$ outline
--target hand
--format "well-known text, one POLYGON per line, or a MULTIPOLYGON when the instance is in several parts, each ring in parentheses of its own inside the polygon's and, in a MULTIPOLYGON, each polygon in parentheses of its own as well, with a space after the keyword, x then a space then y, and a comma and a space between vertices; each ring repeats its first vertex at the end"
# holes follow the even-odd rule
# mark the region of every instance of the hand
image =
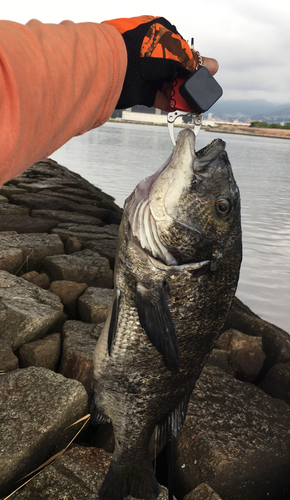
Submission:
MULTIPOLYGON (((164 82, 161 90, 158 90, 156 96, 153 106, 157 108, 167 112, 171 112, 172 108, 169 103, 170 102, 172 87, 172 82, 164 82)), ((203 65, 209 70, 212 75, 215 75, 219 67, 218 63, 215 59, 202 56, 203 65)), ((174 78, 177 76, 175 74, 174 78)))
POLYGON ((190 49, 188 44, 171 24, 164 18, 149 16, 141 16, 141 17, 118 19, 104 22, 113 26, 121 33, 126 45, 128 59, 127 70, 121 95, 116 107, 121 110, 137 104, 141 104, 151 107, 156 103, 156 97, 158 92, 157 104, 160 109, 167 109, 168 99, 168 83, 173 81, 174 74, 186 77, 195 71, 198 61, 196 53, 190 49))

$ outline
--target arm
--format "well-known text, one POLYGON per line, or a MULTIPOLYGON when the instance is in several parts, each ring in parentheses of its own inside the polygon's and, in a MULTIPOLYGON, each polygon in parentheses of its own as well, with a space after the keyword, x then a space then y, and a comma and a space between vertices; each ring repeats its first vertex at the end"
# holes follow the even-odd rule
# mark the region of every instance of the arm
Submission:
POLYGON ((125 44, 119 32, 109 25, 89 23, 76 24, 66 21, 58 25, 46 25, 34 20, 25 26, 7 21, 0 21, 0 186, 9 179, 18 175, 32 164, 49 155, 74 136, 101 125, 108 120, 120 96, 125 76, 127 64, 127 56, 125 44))

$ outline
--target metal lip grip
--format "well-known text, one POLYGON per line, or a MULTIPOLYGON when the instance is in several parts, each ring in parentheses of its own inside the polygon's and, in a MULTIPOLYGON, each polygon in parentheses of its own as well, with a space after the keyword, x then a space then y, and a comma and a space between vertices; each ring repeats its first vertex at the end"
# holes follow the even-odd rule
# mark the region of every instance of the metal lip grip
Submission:
POLYGON ((174 131, 173 130, 175 121, 177 117, 186 115, 192 117, 194 125, 194 132, 196 137, 202 125, 202 113, 207 110, 222 96, 223 92, 221 87, 208 70, 204 66, 200 66, 189 78, 176 78, 173 84, 171 95, 170 105, 174 110, 168 114, 167 119, 169 134, 172 142, 175 147, 174 131))

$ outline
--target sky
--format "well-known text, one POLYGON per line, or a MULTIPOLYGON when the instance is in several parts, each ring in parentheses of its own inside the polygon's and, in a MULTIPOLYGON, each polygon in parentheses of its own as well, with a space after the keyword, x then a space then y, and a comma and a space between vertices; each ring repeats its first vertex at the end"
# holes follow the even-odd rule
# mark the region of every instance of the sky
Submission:
POLYGON ((290 103, 290 2, 286 0, 178 0, 146 0, 146 10, 143 3, 135 0, 113 0, 109 1, 85 0, 78 2, 71 0, 50 0, 46 2, 39 0, 10 0, 1 4, 1 18, 17 22, 24 23, 33 18, 46 23, 58 23, 66 19, 76 22, 96 22, 121 17, 128 17, 146 14, 165 17, 176 26, 181 35, 186 39, 195 38, 195 47, 202 55, 216 58, 221 66, 215 77, 224 90, 224 99, 264 99, 279 104, 290 103))

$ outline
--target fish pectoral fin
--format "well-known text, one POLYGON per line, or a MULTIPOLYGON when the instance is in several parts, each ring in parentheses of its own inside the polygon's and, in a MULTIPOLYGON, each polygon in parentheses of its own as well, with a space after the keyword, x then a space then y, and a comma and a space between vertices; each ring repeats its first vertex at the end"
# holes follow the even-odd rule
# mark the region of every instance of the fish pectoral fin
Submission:
POLYGON ((112 308, 111 312, 111 316, 109 328, 108 333, 108 350, 110 356, 111 352, 113 345, 114 340, 116 333, 118 321, 119 310, 119 306, 121 293, 119 289, 115 289, 114 292, 114 296, 112 308))
POLYGON ((136 289, 136 302, 140 323, 147 335, 149 339, 163 357, 164 363, 167 369, 176 374, 180 371, 179 363, 179 359, 176 335, 174 326, 169 308, 165 296, 164 284, 161 284, 158 289, 154 288, 147 288, 138 282, 136 289))

